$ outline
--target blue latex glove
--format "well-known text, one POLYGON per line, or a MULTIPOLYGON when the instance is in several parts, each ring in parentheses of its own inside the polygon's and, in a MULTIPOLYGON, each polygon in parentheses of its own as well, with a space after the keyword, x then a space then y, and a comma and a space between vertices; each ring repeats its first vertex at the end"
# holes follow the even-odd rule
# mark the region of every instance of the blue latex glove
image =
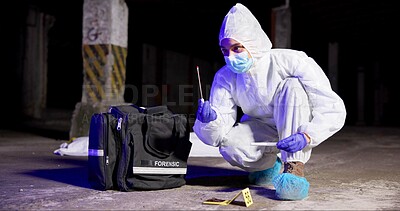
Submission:
POLYGON ((199 99, 198 104, 199 104, 196 116, 197 116, 197 119, 203 123, 208 123, 216 119, 217 117, 217 116, 216 112, 212 109, 209 101, 204 101, 203 99, 199 99))
POLYGON ((287 152, 293 153, 302 150, 308 144, 305 135, 302 133, 296 133, 286 138, 279 141, 278 140, 277 147, 278 149, 283 150, 287 152))

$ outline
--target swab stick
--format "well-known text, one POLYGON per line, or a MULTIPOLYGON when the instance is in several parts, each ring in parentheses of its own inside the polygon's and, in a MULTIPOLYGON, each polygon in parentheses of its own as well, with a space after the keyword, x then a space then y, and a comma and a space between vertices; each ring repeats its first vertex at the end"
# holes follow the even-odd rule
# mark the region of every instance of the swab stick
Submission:
POLYGON ((201 99, 205 99, 203 97, 201 83, 199 71, 199 66, 196 66, 197 71, 198 79, 199 86, 201 99))

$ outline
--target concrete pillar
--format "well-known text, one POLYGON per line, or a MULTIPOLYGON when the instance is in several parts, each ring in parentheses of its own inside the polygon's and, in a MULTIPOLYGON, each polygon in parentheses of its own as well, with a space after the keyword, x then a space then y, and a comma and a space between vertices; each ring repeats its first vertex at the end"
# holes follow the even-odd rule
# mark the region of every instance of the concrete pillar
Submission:
POLYGON ((178 112, 187 112, 182 108, 187 108, 192 105, 193 99, 193 94, 192 83, 190 83, 192 75, 190 71, 195 72, 195 68, 190 69, 190 56, 181 53, 170 51, 165 51, 165 59, 163 63, 163 84, 167 85, 163 87, 163 95, 162 102, 178 112), (177 74, 170 74, 175 73, 177 74))
MULTIPOLYGON (((141 106, 168 105, 175 113, 194 114, 188 118, 193 118, 197 108, 197 101, 200 97, 196 66, 200 66, 200 73, 201 77, 203 94, 205 99, 208 101, 212 82, 215 72, 223 65, 215 63, 213 64, 205 60, 169 50, 159 48, 148 44, 143 44, 143 54, 142 87, 138 87, 141 91, 141 106)), ((136 93, 137 91, 136 87, 127 87, 129 92, 136 93)), ((194 123, 194 119, 192 119, 190 123, 194 123)))
POLYGON ((82 136, 87 136, 89 132, 90 120, 93 113, 105 112, 110 105, 120 104, 124 103, 125 78, 126 74, 126 65, 128 33, 128 8, 125 1, 117 0, 85 0, 83 7, 83 39, 82 43, 83 71, 84 80, 83 81, 81 102, 77 103, 75 109, 72 119, 70 134, 70 138, 82 136))
POLYGON ((359 68, 358 66, 357 77, 357 120, 356 125, 360 125, 362 126, 366 124, 365 121, 365 72, 364 68, 360 66, 359 68))
POLYGON ((386 95, 386 89, 382 81, 381 70, 380 63, 376 61, 373 68, 374 74, 374 121, 373 125, 379 126, 381 125, 383 121, 384 111, 384 104, 387 103, 386 95))
POLYGON ((285 0, 285 5, 278 7, 276 7, 272 9, 271 26, 271 42, 273 43, 273 47, 278 48, 290 48, 291 46, 291 10, 289 4, 289 0, 285 0))
POLYGON ((22 88, 21 99, 23 114, 28 117, 39 119, 42 117, 42 111, 46 108, 47 96, 47 53, 48 31, 52 26, 54 22, 54 17, 45 14, 39 11, 39 9, 34 7, 29 7, 26 23, 26 33, 25 52, 23 64, 23 71, 21 75, 22 81, 22 88))
MULTIPOLYGON (((148 44, 143 44, 142 63, 143 61, 142 76, 142 87, 137 88, 141 91, 141 106, 152 106, 161 104, 161 98, 162 74, 160 74, 160 70, 162 67, 158 64, 163 62, 160 60, 159 51, 163 51, 156 47, 148 44)), ((132 103, 137 103, 136 101, 132 103)))
POLYGON ((332 89, 336 92, 338 92, 338 43, 336 42, 332 43, 329 43, 328 54, 328 76, 331 83, 332 89))

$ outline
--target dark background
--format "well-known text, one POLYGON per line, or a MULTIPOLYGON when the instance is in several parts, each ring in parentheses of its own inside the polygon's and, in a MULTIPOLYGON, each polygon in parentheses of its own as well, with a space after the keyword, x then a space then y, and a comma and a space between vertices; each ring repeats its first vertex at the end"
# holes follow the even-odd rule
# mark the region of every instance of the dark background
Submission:
MULTIPOLYGON (((398 65, 399 33, 397 29, 399 17, 396 1, 326 0, 302 0, 290 2, 292 13, 292 49, 305 51, 308 55, 314 58, 327 73, 328 59, 328 43, 333 42, 339 43, 338 84, 338 94, 344 99, 348 113, 346 125, 357 125, 358 98, 357 87, 357 75, 361 70, 365 75, 365 120, 364 125, 387 126, 399 126, 400 111, 397 106, 399 69, 398 65), (382 117, 378 123, 374 118, 374 111, 378 106, 383 108, 382 117), (382 96, 383 101, 379 106, 374 100, 377 94, 382 96)), ((82 12, 83 0, 65 1, 35 0, 17 0, 8 2, 3 14, 2 32, 4 41, 3 67, 0 93, 2 97, 1 109, 5 113, 3 119, 14 119, 17 125, 20 118, 21 90, 20 72, 21 66, 20 60, 24 47, 23 41, 27 7, 34 5, 44 12, 55 17, 55 23, 49 32, 48 83, 47 108, 73 110, 77 102, 81 101, 83 76, 82 71, 82 12)), ((129 10, 128 50, 126 84, 141 85, 141 75, 137 70, 142 68, 142 44, 146 43, 162 48, 200 58, 212 62, 223 62, 218 45, 219 28, 225 15, 235 3, 241 2, 251 10, 269 36, 271 32, 271 8, 283 5, 284 1, 277 0, 263 1, 256 0, 240 1, 215 1, 205 0, 201 1, 169 0, 126 0, 129 10)), ((7 121, 2 121, 1 126, 8 126, 7 121)), ((212 84, 209 79, 205 84, 212 84)))

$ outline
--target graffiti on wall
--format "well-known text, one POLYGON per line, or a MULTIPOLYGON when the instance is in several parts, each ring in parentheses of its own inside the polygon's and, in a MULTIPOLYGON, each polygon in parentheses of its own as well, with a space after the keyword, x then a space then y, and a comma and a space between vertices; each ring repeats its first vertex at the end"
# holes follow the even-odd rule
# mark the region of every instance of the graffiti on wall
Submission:
POLYGON ((117 45, 123 47, 127 47, 127 39, 128 17, 128 9, 125 3, 118 0, 85 0, 83 8, 84 11, 83 16, 83 44, 89 45, 104 44, 112 44, 117 45))

